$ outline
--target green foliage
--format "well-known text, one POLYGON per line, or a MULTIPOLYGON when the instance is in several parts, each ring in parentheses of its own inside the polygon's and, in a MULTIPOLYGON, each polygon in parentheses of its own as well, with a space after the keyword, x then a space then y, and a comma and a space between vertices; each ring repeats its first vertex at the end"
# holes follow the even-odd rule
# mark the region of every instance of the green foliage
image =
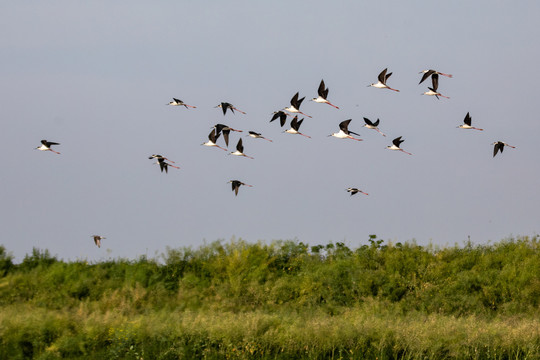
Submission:
POLYGON ((12 255, 7 253, 5 247, 2 245, 0 245, 0 277, 4 277, 13 267, 13 257, 12 255))
POLYGON ((490 245, 465 245, 436 249, 411 242, 391 244, 371 235, 366 244, 353 249, 340 242, 311 246, 295 240, 249 243, 240 239, 227 242, 218 241, 195 248, 168 249, 161 261, 142 257, 134 261, 121 259, 92 264, 82 261, 62 262, 45 251, 35 249, 17 266, 4 248, 0 247, 0 334, 0 358, 106 358, 110 359, 175 358, 374 358, 385 359, 540 358, 539 310, 540 304, 540 243, 538 237, 509 239, 490 245))

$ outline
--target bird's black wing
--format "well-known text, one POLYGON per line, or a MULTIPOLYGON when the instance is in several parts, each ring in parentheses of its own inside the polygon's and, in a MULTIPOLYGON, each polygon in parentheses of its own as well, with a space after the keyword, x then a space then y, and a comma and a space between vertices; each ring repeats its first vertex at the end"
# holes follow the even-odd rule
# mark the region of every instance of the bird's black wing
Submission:
POLYGON ((423 75, 419 83, 420 84, 435 72, 434 70, 428 70, 427 72, 423 73, 423 75))
POLYGON ((468 112, 465 117, 464 119, 464 123, 469 126, 471 126, 472 122, 472 118, 470 117, 469 112, 468 112))
POLYGON ((381 83, 385 83, 386 79, 386 75, 387 69, 386 67, 378 76, 378 79, 381 83))
POLYGON ((324 98, 325 98, 325 85, 324 80, 321 80, 321 82, 318 89, 318 95, 324 98))
POLYGON ((241 153, 243 153, 244 148, 242 142, 242 138, 240 138, 237 144, 236 149, 241 153))
POLYGON ((438 74, 434 73, 431 77, 432 77, 432 83, 433 91, 436 92, 437 92, 438 86, 438 80, 439 78, 438 74))
POLYGON ((348 126, 352 119, 348 119, 348 120, 343 121, 339 124, 340 130, 341 130, 345 133, 348 133, 348 126))
POLYGON ((371 120, 365 117, 363 118, 366 124, 369 125, 374 126, 374 125, 371 121, 371 120))

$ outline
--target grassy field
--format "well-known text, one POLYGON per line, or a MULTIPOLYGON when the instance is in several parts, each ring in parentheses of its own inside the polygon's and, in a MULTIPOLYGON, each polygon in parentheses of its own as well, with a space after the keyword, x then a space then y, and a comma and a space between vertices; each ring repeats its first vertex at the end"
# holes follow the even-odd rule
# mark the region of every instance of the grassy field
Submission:
POLYGON ((538 237, 522 237, 480 246, 469 244, 445 248, 423 247, 412 243, 385 244, 372 235, 367 245, 352 250, 341 243, 311 246, 295 241, 278 241, 268 244, 239 241, 217 242, 197 248, 168 249, 162 259, 115 260, 90 264, 83 261, 67 262, 56 259, 46 251, 35 249, 19 264, 14 264, 6 249, 0 247, 0 359, 7 359, 96 359, 176 359, 180 358, 239 359, 259 358, 274 359, 540 359, 540 242, 538 237))

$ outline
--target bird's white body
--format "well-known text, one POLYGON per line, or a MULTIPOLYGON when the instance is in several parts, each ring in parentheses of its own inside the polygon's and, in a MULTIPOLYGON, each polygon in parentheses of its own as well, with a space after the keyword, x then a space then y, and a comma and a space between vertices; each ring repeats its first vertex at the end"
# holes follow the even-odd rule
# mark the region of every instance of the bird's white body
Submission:
POLYGON ((395 145, 390 145, 392 146, 387 146, 387 149, 394 150, 402 150, 401 148, 395 145))
POLYGON ((339 132, 331 134, 331 136, 342 139, 347 138, 353 138, 353 137, 347 134, 341 130, 339 132))
POLYGON ((377 88, 388 88, 388 86, 384 84, 379 81, 379 82, 371 84, 369 86, 377 88))

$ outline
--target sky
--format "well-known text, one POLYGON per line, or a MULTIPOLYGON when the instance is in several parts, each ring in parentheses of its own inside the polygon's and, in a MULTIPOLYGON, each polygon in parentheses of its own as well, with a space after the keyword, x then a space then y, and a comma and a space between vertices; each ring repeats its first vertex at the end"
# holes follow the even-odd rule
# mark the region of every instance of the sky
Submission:
POLYGON ((388 242, 416 241, 420 245, 452 246, 470 240, 477 244, 493 243, 512 236, 537 234, 540 230, 540 162, 536 147, 540 124, 537 114, 540 49, 537 21, 540 3, 533 1, 371 1, 367 2, 289 1, 98 1, 88 2, 55 0, 47 2, 5 2, 0 4, 1 54, 0 117, 3 160, 0 175, 0 243, 19 261, 34 248, 45 249, 61 259, 97 261, 114 258, 160 257, 168 248, 195 247, 218 240, 243 239, 250 242, 294 239, 312 245, 343 242, 354 248, 366 243, 371 233, 388 242), (307 114, 300 130, 312 139, 281 132, 287 128, 270 121, 272 112, 286 107, 296 91, 306 97, 300 109, 307 114), (245 132, 231 134, 230 152, 242 135, 244 152, 255 159, 232 156, 218 149, 202 146, 213 124, 222 123, 245 132), (418 85, 423 69, 434 69, 454 76, 439 78, 439 91, 451 99, 422 96, 430 81, 418 85), (363 142, 328 137, 345 119, 352 119, 349 129, 360 134, 363 142), (181 167, 162 174, 147 156, 163 154, 181 167), (328 99, 341 109, 311 102, 322 78, 330 90, 328 99), (368 87, 385 67, 393 74, 387 83, 401 92, 368 87), (34 151, 41 139, 58 142, 57 153, 34 151), (230 102, 247 114, 222 114, 219 102, 230 102), (397 135, 406 141, 400 146, 414 155, 385 149, 397 135), (515 146, 492 158, 493 142, 500 140, 515 146), (376 121, 386 137, 363 127, 363 116, 376 121), (479 131, 458 129, 468 111, 479 131), (228 181, 235 179, 251 184, 235 196, 228 181), (198 108, 165 106, 174 96, 198 108), (245 137, 247 130, 258 131, 274 142, 245 137), (356 187, 370 194, 349 196, 346 187, 356 187), (93 245, 92 234, 105 236, 100 249, 93 245))

